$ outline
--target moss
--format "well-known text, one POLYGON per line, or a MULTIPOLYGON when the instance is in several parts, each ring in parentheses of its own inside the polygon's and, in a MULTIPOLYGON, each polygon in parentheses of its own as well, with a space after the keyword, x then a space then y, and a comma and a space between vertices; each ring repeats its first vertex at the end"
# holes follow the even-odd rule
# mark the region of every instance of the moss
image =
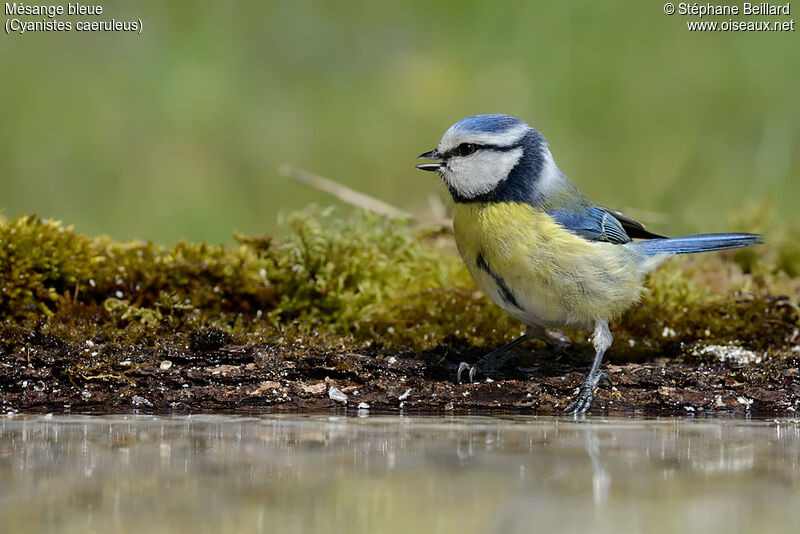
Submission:
POLYGON ((163 318, 162 314, 157 309, 153 310, 146 308, 135 306, 125 301, 114 298, 109 298, 104 301, 103 305, 105 309, 110 315, 118 317, 119 320, 124 321, 133 319, 138 321, 147 326, 156 326, 163 318))
MULTIPOLYGON (((290 237, 264 255, 269 264, 268 277, 280 296, 280 301, 268 315, 275 325, 300 324, 306 331, 321 329, 340 334, 350 334, 357 340, 401 345, 416 349, 435 345, 454 333, 478 342, 485 341, 488 324, 513 326, 513 322, 474 291, 474 286, 459 258, 436 243, 437 232, 412 228, 409 221, 397 222, 365 212, 358 212, 343 218, 331 209, 321 210, 313 209, 290 215, 286 221, 292 230, 290 237)), ((494 330, 487 335, 496 339, 504 338, 494 330)))
MULTIPOLYGON (((495 346, 517 335, 522 327, 479 293, 453 247, 447 229, 420 228, 407 221, 394 221, 363 212, 341 213, 331 209, 311 208, 283 219, 291 231, 285 239, 236 235, 237 247, 181 242, 169 248, 146 242, 117 243, 105 237, 91 239, 54 221, 25 216, 0 222, 0 316, 4 321, 3 347, 9 352, 55 339, 64 345, 65 359, 73 358, 75 376, 118 376, 123 381, 125 373, 116 368, 117 355, 98 351, 94 358, 84 356, 83 343, 88 340, 117 349, 136 345, 159 349, 176 343, 202 353, 230 342, 291 344, 307 347, 382 347, 418 351, 440 347, 495 346)), ((800 317, 796 296, 799 292, 800 251, 789 230, 756 221, 768 234, 767 246, 669 261, 651 276, 642 302, 613 325, 616 340, 611 357, 626 360, 644 359, 667 351, 689 353, 681 344, 704 343, 740 343, 778 353, 800 317)))
POLYGON ((61 294, 79 287, 81 281, 90 278, 97 261, 90 239, 74 232, 72 227, 64 227, 56 221, 27 216, 23 216, 13 220, 3 220, 0 224, 0 312, 7 317, 18 317, 40 313, 50 314, 53 306, 61 294))

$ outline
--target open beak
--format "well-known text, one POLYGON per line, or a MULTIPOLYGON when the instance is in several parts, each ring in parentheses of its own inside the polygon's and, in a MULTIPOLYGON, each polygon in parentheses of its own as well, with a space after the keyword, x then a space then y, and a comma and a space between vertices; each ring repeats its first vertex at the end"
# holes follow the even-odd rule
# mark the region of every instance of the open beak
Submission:
MULTIPOLYGON (((435 171, 439 169, 442 165, 439 161, 435 163, 427 163, 416 165, 416 169, 420 170, 429 171, 435 171)), ((417 157, 417 159, 428 159, 439 160, 439 155, 437 149, 430 150, 432 151, 424 153, 417 157)))

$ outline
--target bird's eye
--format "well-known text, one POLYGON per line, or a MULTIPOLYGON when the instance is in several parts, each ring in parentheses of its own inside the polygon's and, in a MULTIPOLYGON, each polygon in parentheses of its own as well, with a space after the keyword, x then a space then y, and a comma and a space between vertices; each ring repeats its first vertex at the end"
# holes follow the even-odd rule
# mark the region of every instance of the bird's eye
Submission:
POLYGON ((473 154, 477 149, 477 145, 470 143, 463 143, 456 148, 456 154, 459 156, 467 156, 473 154))

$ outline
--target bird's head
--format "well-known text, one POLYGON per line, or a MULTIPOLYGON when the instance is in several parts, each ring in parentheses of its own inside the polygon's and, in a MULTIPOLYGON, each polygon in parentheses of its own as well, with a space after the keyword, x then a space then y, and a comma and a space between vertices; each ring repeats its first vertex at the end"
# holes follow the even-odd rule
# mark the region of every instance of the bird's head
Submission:
POLYGON ((437 172, 448 188, 456 201, 469 201, 489 197, 501 189, 512 194, 532 194, 537 176, 550 165, 555 169, 547 144, 541 135, 522 120, 504 114, 487 114, 468 117, 454 124, 445 132, 436 148, 419 156, 418 159, 429 159, 435 162, 417 165, 416 169, 437 172))

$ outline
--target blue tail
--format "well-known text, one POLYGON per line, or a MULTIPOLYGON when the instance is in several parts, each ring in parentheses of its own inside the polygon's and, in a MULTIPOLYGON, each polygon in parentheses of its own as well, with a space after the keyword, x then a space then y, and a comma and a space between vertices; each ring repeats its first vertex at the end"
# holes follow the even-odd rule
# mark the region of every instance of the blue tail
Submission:
POLYGON ((668 254, 684 254, 711 251, 748 246, 763 243, 763 236, 758 234, 720 233, 722 234, 703 234, 672 238, 653 239, 631 243, 628 245, 647 255, 668 254))

